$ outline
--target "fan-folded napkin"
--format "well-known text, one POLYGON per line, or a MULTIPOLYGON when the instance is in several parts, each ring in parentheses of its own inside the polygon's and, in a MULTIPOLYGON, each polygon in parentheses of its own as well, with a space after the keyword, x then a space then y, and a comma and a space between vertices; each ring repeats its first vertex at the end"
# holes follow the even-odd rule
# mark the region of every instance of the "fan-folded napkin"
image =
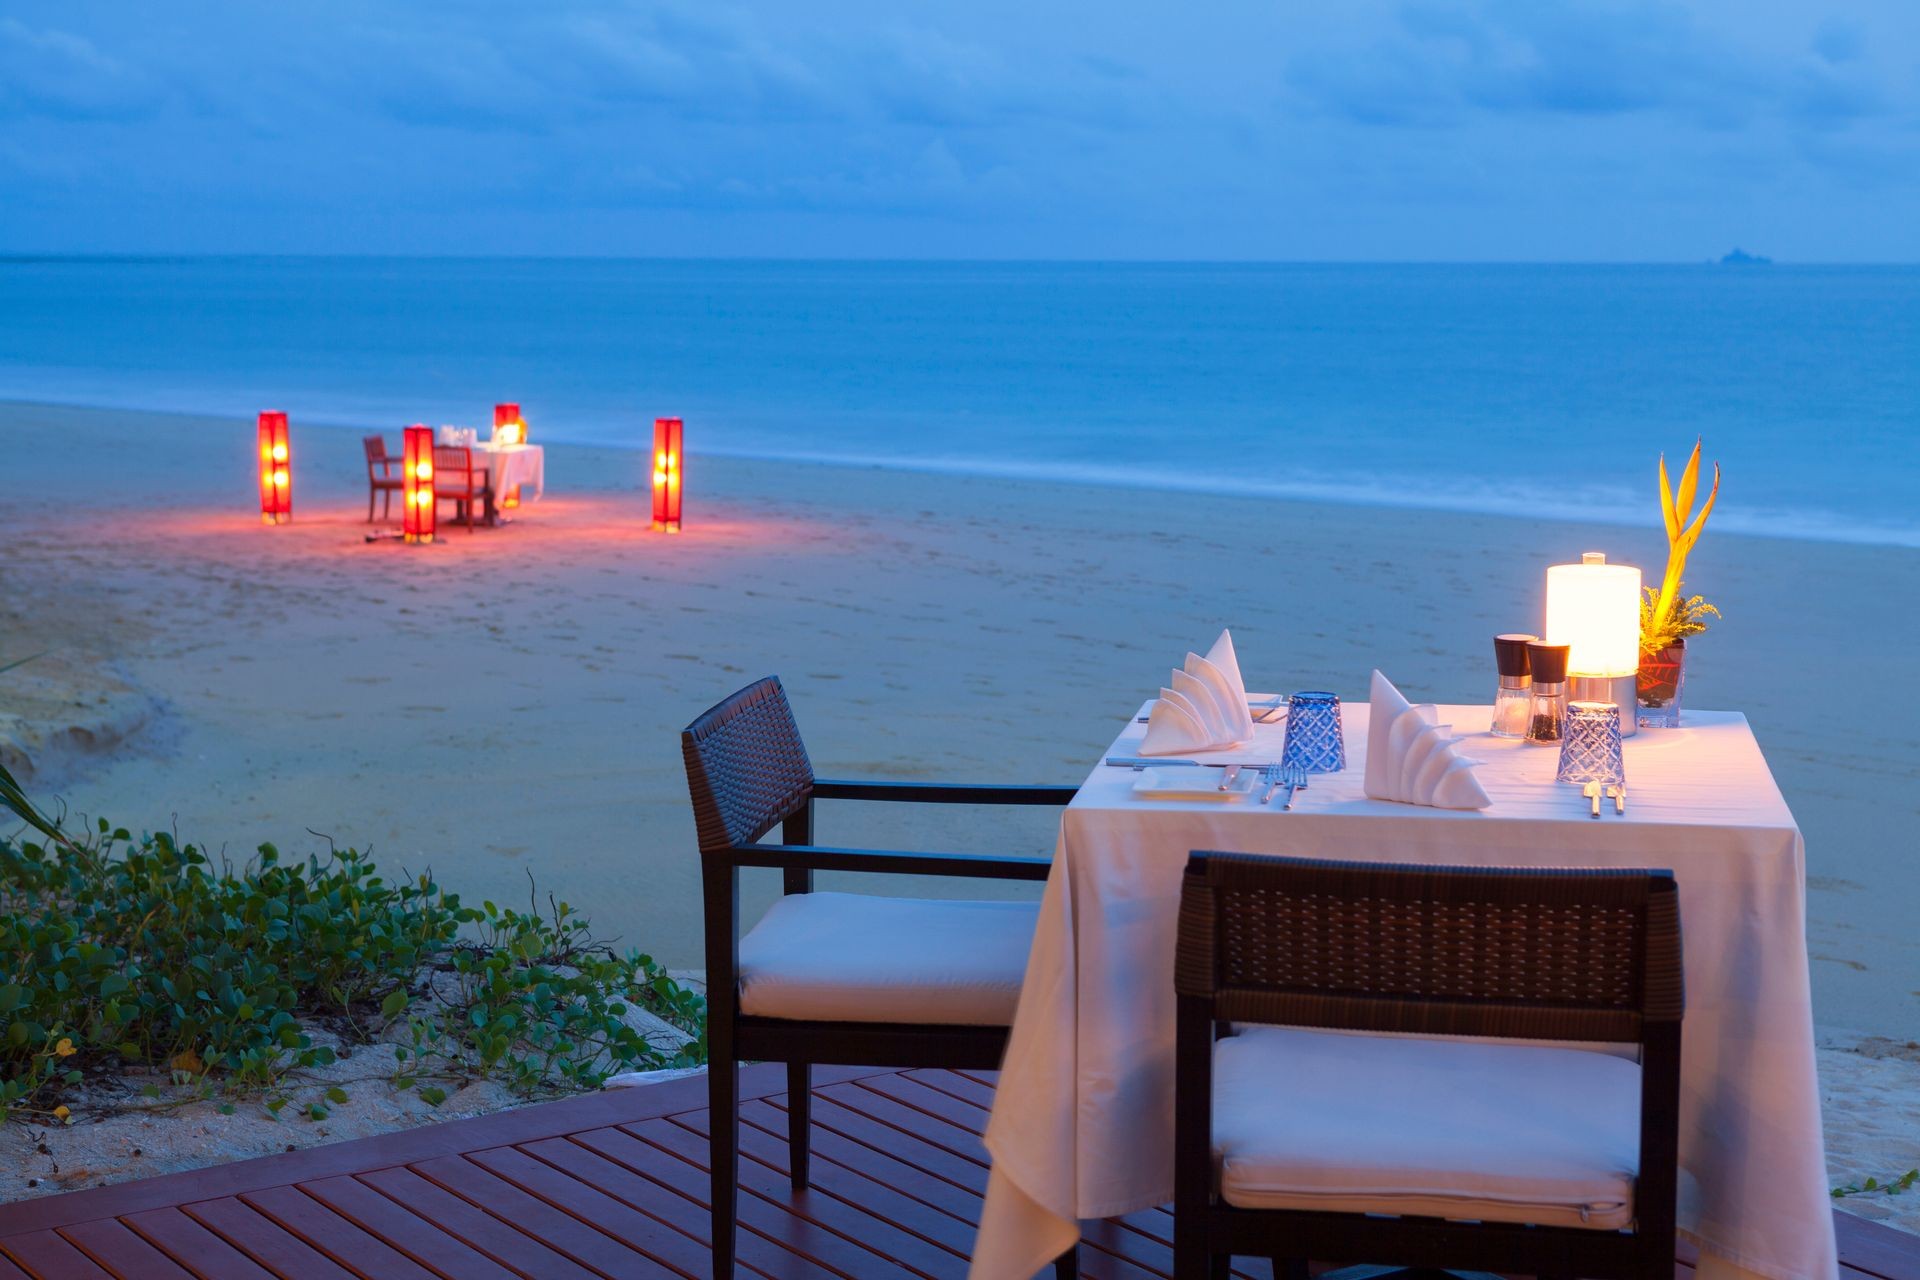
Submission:
POLYGON ((1370 798, 1452 809, 1485 809, 1492 801, 1472 770, 1478 761, 1458 754, 1458 741, 1450 736, 1450 726, 1436 723, 1438 710, 1431 704, 1412 705, 1378 669, 1372 673, 1365 792, 1370 798))
POLYGON ((1205 657, 1189 651, 1182 668, 1171 673, 1170 687, 1163 687, 1149 714, 1148 728, 1138 751, 1144 756, 1173 755, 1238 746, 1252 739, 1253 725, 1243 682, 1230 633, 1224 629, 1205 657))

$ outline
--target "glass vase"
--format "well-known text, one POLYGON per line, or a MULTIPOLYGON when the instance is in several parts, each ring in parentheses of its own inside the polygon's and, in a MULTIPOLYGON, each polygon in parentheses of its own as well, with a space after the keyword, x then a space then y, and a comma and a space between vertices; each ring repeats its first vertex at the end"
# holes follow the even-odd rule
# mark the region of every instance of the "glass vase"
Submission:
POLYGON ((1685 668, 1686 642, 1681 639, 1655 653, 1641 655, 1636 683, 1638 725, 1648 728, 1674 728, 1680 725, 1685 668))

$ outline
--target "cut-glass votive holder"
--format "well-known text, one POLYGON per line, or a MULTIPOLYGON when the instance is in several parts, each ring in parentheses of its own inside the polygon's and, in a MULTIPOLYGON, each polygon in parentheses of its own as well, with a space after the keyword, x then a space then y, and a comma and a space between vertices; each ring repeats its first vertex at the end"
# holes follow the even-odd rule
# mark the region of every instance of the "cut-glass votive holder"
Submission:
POLYGON ((1330 692, 1307 691, 1290 694, 1281 763, 1285 768, 1297 768, 1308 774, 1339 772, 1345 768, 1346 759, 1339 697, 1330 692))
POLYGON ((1563 734, 1557 774, 1557 781, 1582 784, 1591 782, 1624 786, 1624 765, 1618 704, 1612 702, 1574 701, 1569 703, 1563 725, 1563 734))

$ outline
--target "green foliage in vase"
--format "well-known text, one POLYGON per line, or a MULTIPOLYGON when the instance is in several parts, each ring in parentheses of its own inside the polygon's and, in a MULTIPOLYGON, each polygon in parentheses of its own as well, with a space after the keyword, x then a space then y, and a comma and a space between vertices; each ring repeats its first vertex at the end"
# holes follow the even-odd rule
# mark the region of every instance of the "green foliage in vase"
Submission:
MULTIPOLYGON (((84 1082, 143 1068, 196 1096, 258 1097, 277 1115, 303 1072, 331 1064, 336 1051, 308 1034, 317 1025, 347 1043, 392 1054, 392 1080, 437 1104, 451 1086, 482 1077, 502 1081, 523 1095, 596 1086, 613 1072, 696 1064, 704 1059, 704 1002, 645 955, 600 945, 568 906, 550 901, 547 911, 466 906, 427 875, 389 882, 365 855, 352 850, 286 861, 270 843, 236 867, 165 831, 136 836, 105 823, 75 832, 31 804, 12 775, 0 767, 0 804, 42 839, 0 838, 0 1118, 18 1114, 71 1119, 63 1098, 84 1082), (694 1037, 690 1046, 658 1046, 628 1020, 629 1009, 642 1009, 694 1037)), ((314 1119, 327 1115, 323 1100, 296 1109, 314 1119)), ((344 1100, 336 1086, 324 1100, 344 1100)))
POLYGON ((1682 594, 1686 560, 1699 538, 1716 503, 1721 476, 1716 462, 1710 491, 1697 514, 1693 513, 1703 441, 1697 440, 1676 492, 1671 482, 1663 454, 1659 464, 1660 500, 1670 552, 1660 588, 1647 588, 1642 602, 1640 644, 1643 653, 1654 654, 1685 637, 1706 631, 1708 617, 1719 618, 1719 610, 1701 597, 1682 594))
POLYGON ((1706 619, 1721 617, 1719 609, 1697 595, 1678 600, 1662 614, 1660 610, 1658 591, 1645 586, 1641 603, 1641 648, 1644 653, 1655 654, 1681 639, 1706 631, 1709 625, 1706 619))

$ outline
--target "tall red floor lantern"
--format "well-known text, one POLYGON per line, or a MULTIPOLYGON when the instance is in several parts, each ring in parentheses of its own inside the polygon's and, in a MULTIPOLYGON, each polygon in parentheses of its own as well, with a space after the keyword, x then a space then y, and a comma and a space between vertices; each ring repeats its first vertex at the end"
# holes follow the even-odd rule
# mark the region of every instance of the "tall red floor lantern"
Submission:
POLYGON ((292 507, 289 426, 286 412, 264 411, 258 414, 257 427, 259 451, 259 477, 262 520, 265 525, 290 523, 292 507))
POLYGON ((654 433, 652 488, 654 530, 675 533, 681 530, 682 502, 682 447, 683 423, 679 417, 656 419, 654 433))
POLYGON ((406 543, 430 543, 434 540, 437 509, 434 483, 433 432, 429 427, 416 424, 405 428, 403 434, 403 532, 406 543))

